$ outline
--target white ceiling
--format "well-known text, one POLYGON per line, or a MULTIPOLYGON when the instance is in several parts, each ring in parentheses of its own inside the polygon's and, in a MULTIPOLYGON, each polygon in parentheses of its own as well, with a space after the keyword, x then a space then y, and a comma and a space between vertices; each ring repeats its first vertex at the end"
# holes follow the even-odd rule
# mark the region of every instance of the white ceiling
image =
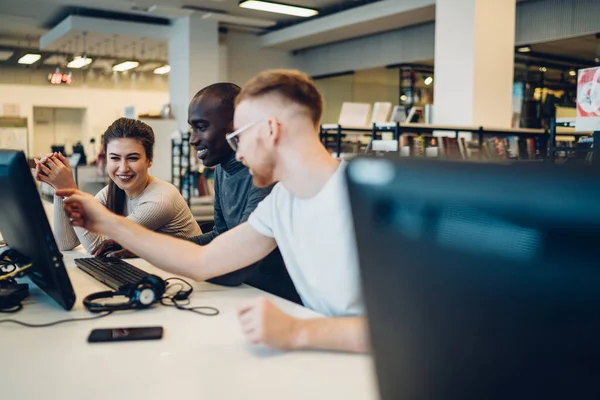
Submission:
POLYGON ((435 0, 383 0, 378 2, 355 8, 318 19, 313 19, 291 27, 277 30, 263 35, 262 40, 263 46, 273 47, 288 50, 296 50, 349 39, 403 28, 435 20, 435 0))
MULTIPOLYGON (((111 15, 100 15, 104 13, 116 13, 134 18, 159 18, 165 20, 176 18, 184 14, 194 12, 188 9, 213 11, 230 15, 288 24, 302 19, 283 15, 244 9, 238 6, 239 0, 0 0, 0 47, 4 46, 28 49, 39 49, 38 38, 70 15, 78 15, 97 16, 101 18, 111 18, 111 15)), ((166 42, 156 39, 133 37, 116 37, 104 34, 90 33, 86 38, 86 53, 118 58, 137 55, 137 58, 166 59, 167 55, 166 42)), ((284 0, 289 4, 331 11, 333 9, 362 4, 367 0, 284 0)), ((56 50, 66 53, 74 53, 83 52, 83 38, 79 35, 70 35, 56 50)))
MULTIPOLYGON (((234 15, 255 18, 261 18, 280 21, 290 21, 296 18, 272 13, 243 9, 238 6, 239 0, 76 0, 0 0, 0 38, 19 38, 28 35, 36 37, 42 34, 49 28, 48 24, 69 9, 85 8, 115 12, 168 18, 178 16, 178 11, 184 6, 202 9, 219 11, 234 15), (143 11, 157 5, 161 7, 155 12, 143 11)), ((285 3, 320 9, 336 6, 352 5, 357 0, 287 0, 285 3)))
MULTIPOLYGON (((238 6, 239 0, 0 0, 0 47, 12 47, 28 49, 38 49, 38 38, 70 14, 88 15, 91 10, 129 15, 135 17, 157 17, 165 20, 181 16, 182 7, 216 11, 235 16, 276 21, 284 25, 302 19, 270 13, 243 9, 238 6), (159 6, 155 11, 149 11, 151 6, 159 6)), ((86 36, 86 53, 107 58, 133 58, 163 60, 167 59, 167 46, 162 40, 136 37, 119 37, 98 33, 86 36)), ((347 39, 354 36, 370 34, 385 30, 396 29, 401 26, 425 22, 434 18, 434 7, 430 6, 405 15, 391 18, 386 22, 355 24, 338 31, 329 31, 317 38, 305 38, 301 45, 297 43, 288 44, 289 50, 313 45, 323 44, 323 40, 330 42, 347 39)), ((594 55, 598 56, 598 41, 592 36, 571 39, 550 44, 540 44, 532 46, 533 51, 571 57, 590 58, 594 55)), ((361 5, 370 0, 278 0, 286 3, 329 11, 361 5)), ((83 38, 79 35, 75 34, 70 36, 56 48, 51 49, 62 53, 83 53, 83 38)), ((292 27, 268 34, 264 37, 281 35, 292 27)), ((310 24, 322 21, 314 20, 310 24)))

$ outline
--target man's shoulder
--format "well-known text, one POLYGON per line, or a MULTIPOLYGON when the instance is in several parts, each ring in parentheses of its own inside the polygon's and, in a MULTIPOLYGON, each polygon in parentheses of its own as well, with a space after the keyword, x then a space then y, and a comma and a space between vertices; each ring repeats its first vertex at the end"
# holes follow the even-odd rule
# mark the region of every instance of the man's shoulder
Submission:
POLYGON ((259 190, 264 190, 266 194, 271 200, 274 204, 280 205, 287 202, 291 202, 293 197, 289 191, 285 187, 281 182, 279 182, 266 188, 262 188, 259 190))

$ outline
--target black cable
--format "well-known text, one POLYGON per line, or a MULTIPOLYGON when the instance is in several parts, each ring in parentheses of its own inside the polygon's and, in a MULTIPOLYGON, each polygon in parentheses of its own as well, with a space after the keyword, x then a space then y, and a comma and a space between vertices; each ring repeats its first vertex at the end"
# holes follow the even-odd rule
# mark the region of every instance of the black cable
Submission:
MULTIPOLYGON (((108 312, 90 317, 78 318, 65 319, 43 324, 34 324, 26 323, 21 321, 10 319, 4 319, 0 320, 0 323, 8 323, 8 322, 20 325, 26 327, 35 328, 48 327, 56 325, 63 323, 81 321, 97 319, 105 317, 113 313, 109 310, 108 312)), ((20 309, 15 311, 15 312, 20 310, 20 309)))
POLYGON ((203 306, 187 307, 183 307, 176 304, 175 307, 180 310, 190 311, 204 316, 215 316, 219 314, 220 312, 217 308, 210 306, 203 306))
MULTIPOLYGON (((205 306, 185 307, 190 304, 189 296, 194 288, 185 280, 178 278, 169 278, 164 282, 175 281, 180 281, 174 287, 182 287, 174 293, 168 293, 160 299, 160 303, 165 306, 172 306, 179 310, 190 311, 205 316, 217 316, 220 312, 217 308, 209 306, 205 306), (186 291, 182 283, 186 284, 190 288, 186 291)), ((107 316, 113 313, 113 311, 107 311, 107 312, 90 317, 65 319, 43 324, 32 324, 12 319, 1 319, 0 323, 12 323, 27 327, 34 328, 49 327, 63 323, 99 319, 107 316)), ((22 304, 19 304, 10 309, 0 310, 0 312, 7 313, 15 313, 19 311, 23 308, 22 304)))
POLYGON ((182 288, 174 293, 169 293, 165 290, 165 295, 161 298, 160 303, 165 306, 175 307, 176 309, 193 312, 205 316, 217 316, 220 312, 217 308, 209 306, 203 306, 187 307, 190 303, 189 296, 193 290, 192 285, 180 278, 169 278, 164 281, 168 284, 172 281, 179 281, 171 287, 180 287, 182 288), (189 289, 185 290, 182 283, 183 283, 189 287, 189 289))
MULTIPOLYGON (((217 308, 210 306, 203 306, 185 307, 184 305, 180 304, 181 302, 168 297, 163 297, 161 300, 161 304, 165 306, 174 307, 180 310, 189 311, 205 316, 216 316, 221 312, 217 308), (165 302, 167 299, 171 302, 170 304, 165 302)), ((188 300, 184 300, 187 306, 190 303, 188 298, 188 300)))

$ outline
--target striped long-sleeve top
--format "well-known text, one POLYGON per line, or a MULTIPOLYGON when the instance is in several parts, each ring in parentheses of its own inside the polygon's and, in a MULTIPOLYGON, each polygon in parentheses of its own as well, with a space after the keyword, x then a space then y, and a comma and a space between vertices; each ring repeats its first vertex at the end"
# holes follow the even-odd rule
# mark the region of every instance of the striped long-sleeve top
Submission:
MULTIPOLYGON (((124 211, 124 216, 140 225, 152 230, 184 239, 189 239, 202 233, 189 208, 182 196, 172 184, 152 176, 152 180, 141 194, 131 200, 126 195, 124 211)), ((92 251, 110 237, 99 235, 79 227, 72 227, 69 219, 64 209, 63 198, 54 196, 54 233, 58 247, 62 251, 71 250, 81 243, 89 254, 92 251)), ((95 197, 100 202, 105 205, 107 201, 108 186, 105 186, 95 197)))

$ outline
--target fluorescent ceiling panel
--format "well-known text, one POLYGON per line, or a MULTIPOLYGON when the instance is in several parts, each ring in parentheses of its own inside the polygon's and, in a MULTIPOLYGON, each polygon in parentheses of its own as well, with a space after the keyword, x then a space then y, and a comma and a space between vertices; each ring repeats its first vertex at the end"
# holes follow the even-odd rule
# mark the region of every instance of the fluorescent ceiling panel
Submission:
POLYGON ((88 57, 87 58, 79 57, 75 57, 72 61, 67 64, 67 67, 70 68, 76 69, 81 68, 88 65, 92 62, 92 59, 88 57))
POLYGON ((238 5, 242 8, 276 13, 295 16, 300 17, 311 17, 318 14, 317 10, 313 9, 272 2, 257 0, 245 0, 238 5))
POLYGON ((41 55, 39 54, 33 54, 29 53, 31 54, 27 54, 21 57, 18 61, 19 64, 25 64, 29 65, 34 63, 38 61, 41 57, 41 55))
POLYGON ((164 65, 164 66, 157 68, 154 70, 154 74, 162 75, 165 74, 169 73, 171 68, 170 67, 169 65, 164 65))
POLYGON ((130 70, 135 68, 139 66, 139 62, 135 61, 126 61, 112 67, 112 70, 118 72, 122 72, 130 70))

